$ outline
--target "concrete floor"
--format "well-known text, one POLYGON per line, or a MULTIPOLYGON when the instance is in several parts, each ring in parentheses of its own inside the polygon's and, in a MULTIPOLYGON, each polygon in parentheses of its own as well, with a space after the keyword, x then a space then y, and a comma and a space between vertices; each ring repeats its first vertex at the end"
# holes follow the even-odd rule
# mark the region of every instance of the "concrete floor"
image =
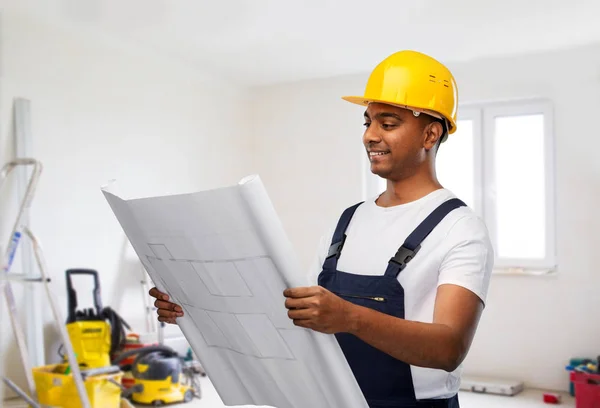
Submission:
MULTIPOLYGON (((548 408, 550 405, 543 403, 543 390, 529 389, 513 397, 498 396, 461 392, 459 396, 461 408, 548 408)), ((202 378, 202 398, 194 400, 187 404, 180 404, 170 405, 170 407, 177 408, 221 408, 225 407, 213 386, 207 378, 202 378)), ((575 400, 567 394, 563 393, 560 407, 569 408, 575 408, 575 400)), ((7 408, 24 408, 28 406, 20 401, 7 401, 3 406, 7 408)), ((239 406, 239 408, 250 408, 255 406, 239 406)))

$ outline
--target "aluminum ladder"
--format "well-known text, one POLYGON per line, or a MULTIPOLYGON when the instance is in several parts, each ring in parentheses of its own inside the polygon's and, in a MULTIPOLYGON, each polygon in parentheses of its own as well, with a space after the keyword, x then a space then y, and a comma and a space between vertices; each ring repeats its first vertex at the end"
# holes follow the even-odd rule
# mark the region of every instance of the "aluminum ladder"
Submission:
MULTIPOLYGON (((24 196, 20 202, 18 213, 3 256, 0 272, 0 295, 4 294, 7 304, 13 331, 19 351, 22 364, 25 371, 29 395, 22 390, 5 376, 3 376, 4 383, 12 389, 30 405, 35 408, 39 407, 35 384, 24 332, 20 322, 11 283, 15 282, 30 283, 42 283, 49 301, 55 322, 63 342, 68 360, 78 393, 83 408, 91 408, 80 369, 75 356, 65 324, 65 321, 61 315, 57 301, 51 289, 47 269, 39 241, 23 221, 31 205, 43 167, 39 161, 29 158, 19 158, 5 164, 0 172, 0 192, 6 180, 13 170, 20 166, 32 166, 33 168, 24 196), (10 272, 11 268, 19 243, 24 235, 31 241, 36 261, 40 274, 39 278, 30 278, 10 272)), ((0 403, 2 400, 2 393, 0 393, 0 403)))

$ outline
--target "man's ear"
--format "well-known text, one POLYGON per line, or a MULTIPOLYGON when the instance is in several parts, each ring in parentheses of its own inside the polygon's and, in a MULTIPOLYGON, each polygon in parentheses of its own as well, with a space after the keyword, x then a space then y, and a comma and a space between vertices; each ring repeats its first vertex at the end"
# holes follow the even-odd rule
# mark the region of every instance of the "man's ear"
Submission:
POLYGON ((440 139, 443 135, 443 126, 437 121, 433 121, 424 127, 424 134, 425 138, 424 141, 424 145, 425 149, 429 151, 435 147, 440 139))

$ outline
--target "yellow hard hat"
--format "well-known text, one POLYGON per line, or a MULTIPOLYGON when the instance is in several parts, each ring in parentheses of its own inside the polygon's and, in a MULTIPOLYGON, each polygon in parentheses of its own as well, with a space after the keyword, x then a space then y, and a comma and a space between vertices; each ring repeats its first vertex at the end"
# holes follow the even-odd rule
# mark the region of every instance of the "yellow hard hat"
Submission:
POLYGON ((449 134, 456 132, 456 123, 458 99, 457 86, 454 78, 448 68, 430 56, 414 51, 401 51, 391 55, 381 62, 372 72, 366 86, 364 96, 347 96, 342 99, 365 106, 372 102, 384 103, 412 110, 417 117, 421 112, 447 121, 449 134))

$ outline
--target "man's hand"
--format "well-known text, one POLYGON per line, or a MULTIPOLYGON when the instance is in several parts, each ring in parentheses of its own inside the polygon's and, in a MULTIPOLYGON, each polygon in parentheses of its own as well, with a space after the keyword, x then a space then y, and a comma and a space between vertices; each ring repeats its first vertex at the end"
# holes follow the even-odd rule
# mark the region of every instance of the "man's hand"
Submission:
POLYGON ((158 308, 158 321, 167 323, 176 324, 176 318, 183 316, 183 309, 178 305, 169 301, 169 296, 166 294, 161 292, 155 287, 149 290, 149 295, 157 299, 153 305, 158 308))
POLYGON ((310 287, 302 287, 287 289, 283 293, 286 298, 285 306, 288 310, 288 315, 296 326, 307 328, 323 333, 332 334, 351 331, 352 320, 351 315, 354 305, 351 303, 340 298, 321 286, 314 286, 310 287))

